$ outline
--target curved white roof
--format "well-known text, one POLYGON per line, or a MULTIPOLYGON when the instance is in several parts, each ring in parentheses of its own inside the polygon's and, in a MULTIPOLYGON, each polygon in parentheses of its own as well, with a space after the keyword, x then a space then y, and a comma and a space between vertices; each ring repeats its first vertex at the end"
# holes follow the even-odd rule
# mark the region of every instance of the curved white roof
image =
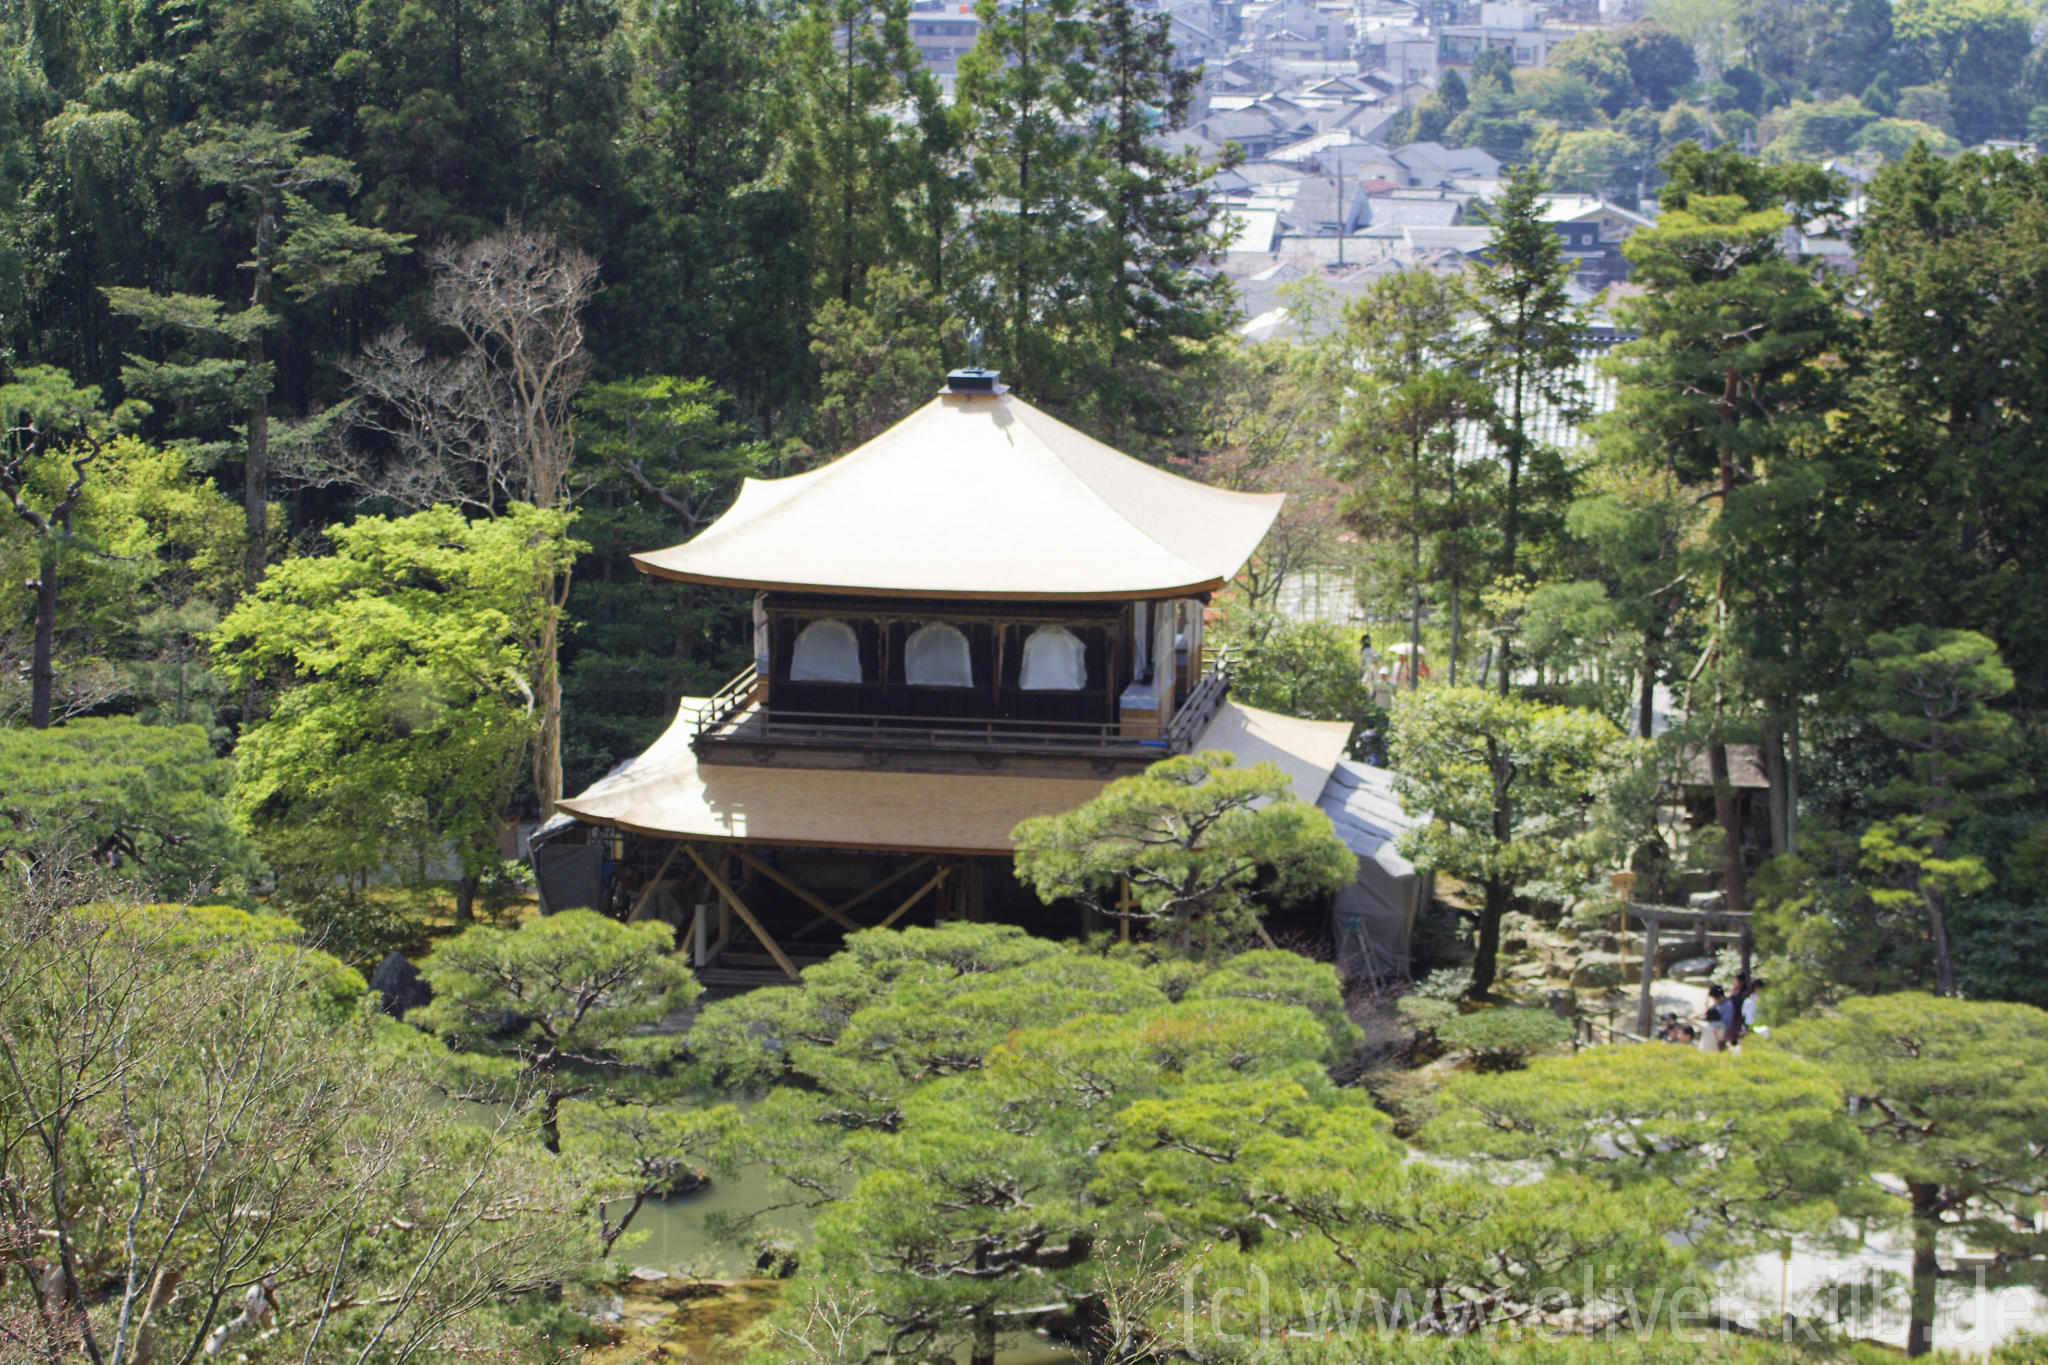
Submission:
POLYGON ((1222 587, 1250 557, 1278 513, 1283 496, 1236 493, 1199 484, 1130 458, 1008 394, 945 394, 853 452, 818 470, 779 480, 747 480, 734 506, 695 539, 633 558, 643 572, 680 581, 728 586, 899 596, 1102 599, 1188 595, 1222 587))

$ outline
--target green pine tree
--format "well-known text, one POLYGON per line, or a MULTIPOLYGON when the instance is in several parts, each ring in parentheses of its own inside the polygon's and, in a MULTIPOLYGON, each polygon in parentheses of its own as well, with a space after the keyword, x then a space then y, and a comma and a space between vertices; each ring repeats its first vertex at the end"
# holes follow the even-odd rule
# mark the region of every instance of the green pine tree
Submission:
POLYGON ((322 188, 352 194, 360 181, 346 160, 306 152, 307 129, 282 130, 268 125, 218 125, 205 128, 183 158, 200 184, 226 193, 221 213, 249 236, 249 293, 239 306, 210 297, 110 286, 102 289, 114 311, 136 319, 146 330, 171 332, 187 342, 188 351, 164 362, 133 355, 122 376, 129 390, 170 404, 201 405, 219 417, 239 418, 243 427, 243 497, 248 540, 244 582, 252 586, 261 578, 269 549, 268 514, 274 443, 280 455, 304 449, 323 433, 341 409, 333 406, 272 430, 271 402, 276 378, 267 343, 283 324, 274 294, 278 286, 303 305, 365 282, 381 272, 386 256, 404 251, 407 237, 355 223, 346 212, 320 210, 305 196, 322 188))
MULTIPOLYGON (((1493 229, 1488 258, 1475 263, 1465 278, 1468 302, 1481 327, 1471 349, 1478 373, 1491 390, 1485 416, 1494 448, 1504 470, 1498 577, 1511 591, 1524 586, 1524 532, 1549 539, 1561 532, 1560 517, 1572 494, 1572 480, 1561 450, 1532 433, 1532 423, 1543 412, 1570 423, 1585 415, 1586 403, 1575 336, 1585 325, 1585 311, 1573 305, 1567 288, 1573 268, 1564 256, 1560 238, 1543 216, 1544 179, 1526 168, 1511 170, 1506 187, 1486 208, 1493 229)), ((1498 653, 1499 687, 1505 696, 1512 674, 1512 649, 1505 643, 1498 653)))

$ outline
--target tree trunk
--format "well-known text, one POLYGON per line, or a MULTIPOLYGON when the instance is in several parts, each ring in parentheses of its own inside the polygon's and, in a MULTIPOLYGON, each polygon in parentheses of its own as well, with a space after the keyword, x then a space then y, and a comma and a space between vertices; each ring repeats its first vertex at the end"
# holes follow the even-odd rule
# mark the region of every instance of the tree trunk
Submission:
POLYGON ((599 1209, 600 1221, 601 1255, 608 1257, 614 1244, 629 1228, 648 1197, 644 1190, 635 1194, 624 1217, 615 1224, 610 1222, 601 1204, 599 1209))
POLYGON ((973 1309, 973 1331, 969 1365, 995 1365, 996 1351, 996 1332, 995 1321, 992 1311, 984 1305, 973 1309))
POLYGON ((1782 711, 1774 708, 1764 718, 1760 749, 1768 789, 1771 847, 1773 857, 1787 856, 1791 851, 1789 777, 1786 756, 1786 728, 1782 711))
POLYGON ((1461 640, 1460 597, 1461 585, 1458 577, 1454 575, 1451 582, 1450 633, 1447 685, 1456 686, 1461 640))
MULTIPOLYGON (((1951 997, 1957 993, 1946 916, 1945 897, 1940 890, 1927 885, 1923 877, 1921 895, 1929 915, 1930 930, 1935 954, 1936 974, 1936 994, 1951 997)), ((1929 849, 1936 861, 1946 857, 1946 835, 1937 827, 1929 849)))
POLYGON ((1795 704, 1790 715, 1787 730, 1786 759, 1787 791, 1787 852, 1796 854, 1798 845, 1799 819, 1799 804, 1801 792, 1800 769, 1799 712, 1795 704))
POLYGON ((1423 611, 1420 540, 1419 532, 1412 536, 1412 567, 1410 632, 1409 637, 1410 651, 1407 663, 1408 684, 1410 692, 1418 688, 1420 665, 1420 625, 1423 611))
POLYGON ((1510 886, 1504 879, 1492 878, 1485 882, 1469 995, 1474 1000, 1485 998, 1497 976, 1501 923, 1509 901, 1510 886))
POLYGON ((1939 1220, 1935 1210, 1939 1197, 1939 1187, 1912 1181, 1908 1186, 1912 1207, 1913 1255, 1911 1270, 1909 1323, 1907 1357, 1925 1356, 1931 1352, 1939 1268, 1938 1257, 1939 1220))
POLYGON ((534 689, 534 703, 539 722, 532 767, 532 775, 541 821, 549 819, 563 794, 561 750, 562 705, 559 666, 560 623, 570 591, 570 573, 565 571, 558 582, 544 579, 540 589, 547 608, 537 646, 538 666, 534 689))
POLYGON ((1655 673, 1653 659, 1654 641, 1646 631, 1644 643, 1644 657, 1637 703, 1637 734, 1639 738, 1648 739, 1652 737, 1654 721, 1654 705, 1655 673))
POLYGON ((456 922, 467 925, 474 922, 474 904, 482 878, 466 873, 459 876, 456 887, 456 922))
POLYGON ((544 1099, 541 1120, 541 1135, 544 1149, 554 1155, 560 1155, 559 1111, 561 1096, 550 1089, 544 1099))
MULTIPOLYGON (((1727 911, 1746 912, 1746 878, 1743 864, 1740 814, 1730 778, 1724 731, 1724 698, 1721 682, 1716 680, 1713 705, 1714 739, 1708 750, 1717 820, 1723 828, 1726 863, 1724 886, 1727 911)), ((1719 513, 1726 515, 1736 484, 1736 468, 1724 441, 1718 456, 1719 513)), ((1721 648, 1731 612, 1726 561, 1717 576, 1715 630, 1721 634, 1709 650, 1721 648)), ((1725 376, 1720 418, 1724 431, 1735 423, 1735 405, 1740 383, 1739 373, 1731 369, 1725 376)))
MULTIPOLYGON (((1665 622, 1661 616, 1653 616, 1653 623, 1644 630, 1642 642, 1642 670, 1638 701, 1638 736, 1648 740, 1653 735, 1657 652, 1665 637, 1665 622)), ((1663 604, 1653 601, 1653 609, 1660 609, 1663 604)))
POLYGON ((1725 907, 1729 912, 1746 912, 1746 876, 1743 863, 1741 819, 1735 791, 1731 785, 1727 746, 1718 737, 1709 747, 1708 754, 1711 779, 1713 783, 1716 818, 1723 831, 1726 866, 1724 878, 1725 907))
MULTIPOLYGON (((1506 911, 1512 887, 1507 878, 1497 875, 1486 879, 1472 974, 1471 999, 1482 999, 1488 994, 1497 974, 1501 921, 1506 911)), ((1510 795, 1512 778, 1509 756, 1503 753, 1498 739, 1489 737, 1486 744, 1488 767, 1493 786, 1494 800, 1491 818, 1491 834, 1496 843, 1505 844, 1512 835, 1514 818, 1510 795)))
MULTIPOLYGON (((259 382, 265 362, 263 332, 259 329, 252 334, 245 348, 245 359, 254 390, 248 415, 243 494, 247 538, 244 572, 245 587, 252 590, 262 578, 266 561, 268 476, 268 384, 259 382)), ((268 308, 271 300, 272 266, 278 207, 274 198, 266 195, 258 209, 250 306, 255 309, 268 308)))
POLYGON ((58 586, 57 556, 58 547, 53 538, 45 538, 41 562, 35 586, 35 620, 31 667, 31 726, 37 730, 50 727, 54 684, 54 625, 58 586))

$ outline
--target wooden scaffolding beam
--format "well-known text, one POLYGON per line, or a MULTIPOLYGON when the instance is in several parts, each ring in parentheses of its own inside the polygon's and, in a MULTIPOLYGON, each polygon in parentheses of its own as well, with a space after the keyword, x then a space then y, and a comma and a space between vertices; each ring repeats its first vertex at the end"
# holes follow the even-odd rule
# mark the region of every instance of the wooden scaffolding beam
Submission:
POLYGON ((876 926, 878 928, 888 928, 913 907, 927 894, 943 882, 954 869, 953 865, 949 864, 940 867, 934 875, 876 926))
POLYGON ((646 908, 661 885, 670 867, 682 850, 681 841, 673 842, 667 855, 659 865, 656 872, 643 887, 627 916, 629 922, 637 919, 641 912, 646 908))
POLYGON ((832 906, 782 873, 764 860, 755 857, 742 849, 735 849, 737 859, 774 883, 797 897, 825 918, 838 923, 848 930, 858 930, 860 926, 836 907, 832 906))
POLYGON ((750 910, 726 882, 701 856, 694 846, 686 846, 689 856, 731 909, 744 923, 779 966, 793 981, 800 980, 800 974, 784 951, 765 930, 750 910))
MULTIPOLYGON (((907 863, 865 890, 840 903, 836 908, 840 915, 849 917, 852 909, 932 861, 928 854, 907 863)), ((791 937, 802 939, 833 920, 828 916, 820 915, 797 930, 791 937)), ((850 927, 859 928, 857 923, 850 927)))

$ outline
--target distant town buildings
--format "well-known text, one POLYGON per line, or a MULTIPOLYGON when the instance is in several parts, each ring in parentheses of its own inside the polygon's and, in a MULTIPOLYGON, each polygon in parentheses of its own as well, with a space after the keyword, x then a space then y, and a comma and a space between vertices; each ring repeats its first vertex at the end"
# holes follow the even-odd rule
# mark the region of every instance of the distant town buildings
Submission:
MULTIPOLYGON (((1515 68, 1542 68, 1561 44, 1593 28, 1631 22, 1640 16, 1638 0, 1141 0, 1167 19, 1177 64, 1203 73, 1184 126, 1157 134, 1162 146, 1195 153, 1218 168, 1203 186, 1230 226, 1219 268, 1237 283, 1251 336, 1281 328, 1280 292, 1289 282, 1315 276, 1340 297, 1390 270, 1456 270, 1484 257, 1492 239, 1483 206, 1503 185, 1499 160, 1482 149, 1405 138, 1406 112, 1433 95, 1447 70, 1467 71, 1486 52, 1502 53, 1515 68)), ((1654 207, 1583 194, 1546 195, 1545 213, 1574 268, 1574 288, 1589 301, 1629 276, 1622 243, 1653 220, 1654 207)), ((915 0, 911 37, 927 66, 949 84, 980 31, 973 5, 962 0, 915 0)), ((1837 224, 1788 229, 1796 249, 1834 269, 1854 269, 1853 254, 1837 224)), ((1869 179, 1861 163, 1834 167, 1856 182, 1869 179)))

